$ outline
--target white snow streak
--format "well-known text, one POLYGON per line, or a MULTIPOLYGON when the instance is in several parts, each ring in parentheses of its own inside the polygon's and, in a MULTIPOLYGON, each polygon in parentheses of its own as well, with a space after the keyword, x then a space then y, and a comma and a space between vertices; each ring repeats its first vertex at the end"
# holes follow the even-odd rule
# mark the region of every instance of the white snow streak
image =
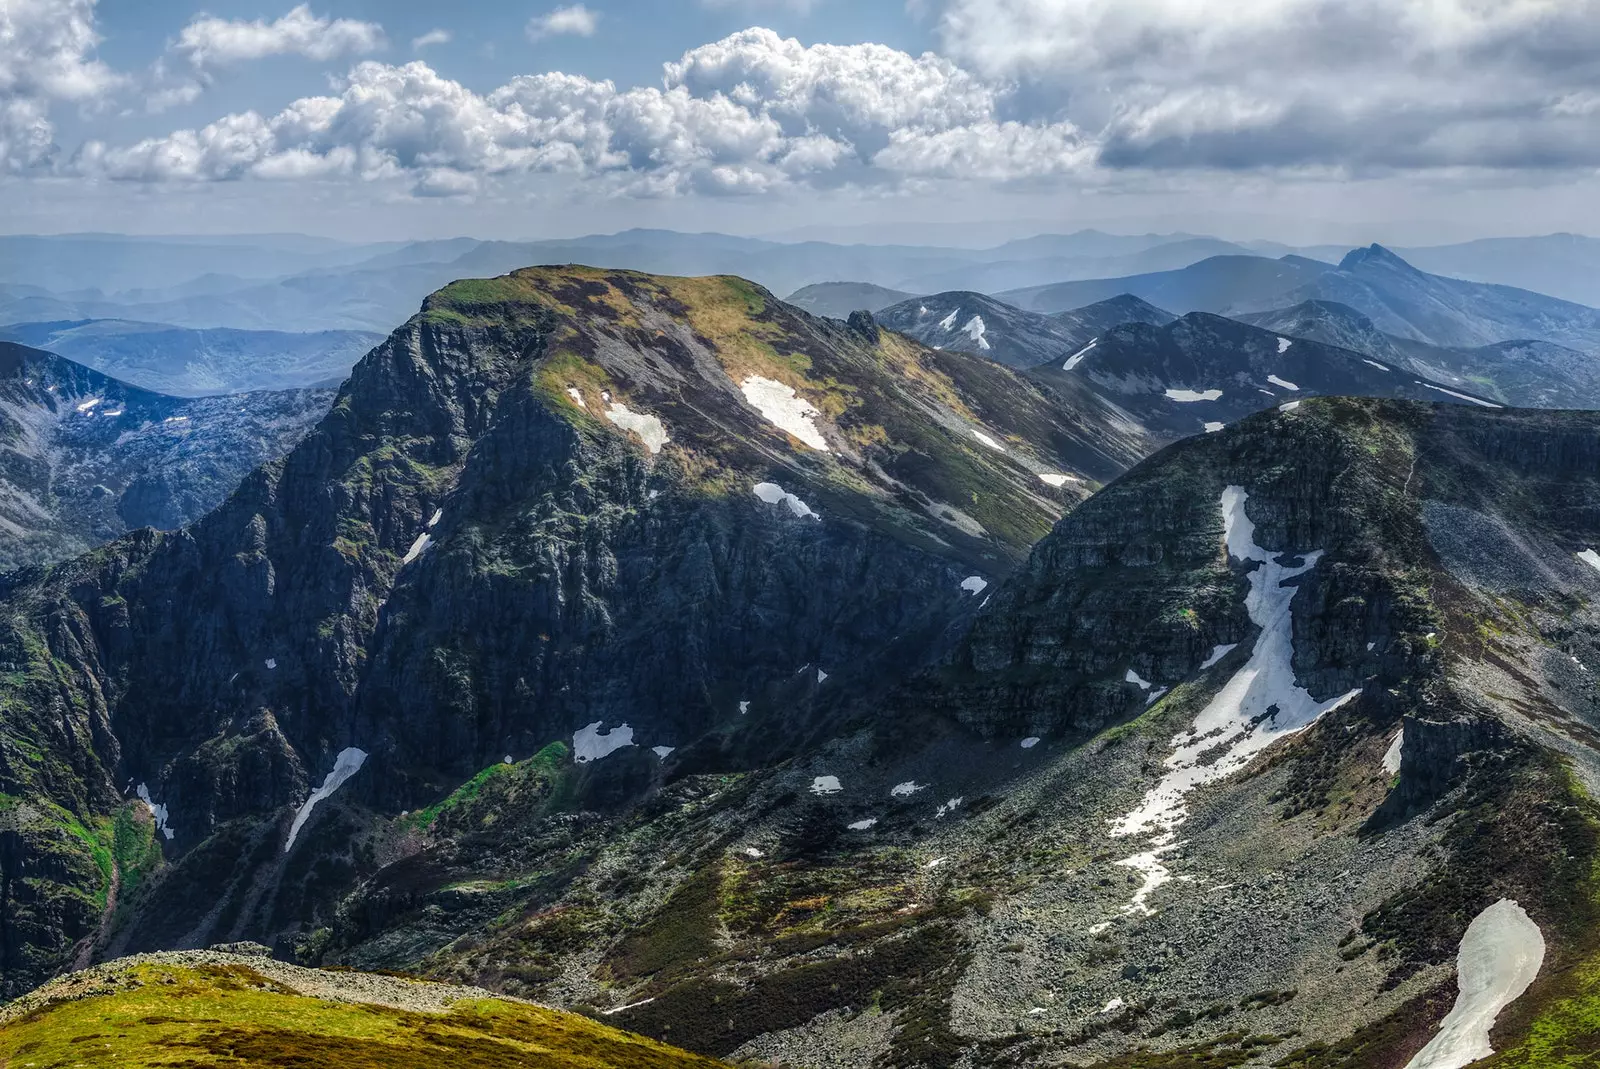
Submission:
POLYGON ((998 452, 1005 452, 1004 446, 990 436, 981 431, 973 429, 972 433, 979 442, 989 448, 998 452))
POLYGON ((969 592, 975 596, 982 593, 989 585, 987 581, 979 576, 970 576, 963 580, 960 585, 961 589, 969 592))
POLYGON ((587 406, 584 400, 582 393, 575 387, 568 387, 566 391, 568 395, 577 406, 586 410, 587 406))
POLYGON ((1219 389, 1210 389, 1202 391, 1168 388, 1165 392, 1166 398, 1173 401, 1186 403, 1219 400, 1224 392, 1219 389))
POLYGON ((770 423, 812 448, 821 451, 828 451, 829 447, 813 421, 821 412, 803 398, 798 396, 793 388, 780 382, 757 376, 745 377, 740 387, 748 403, 770 423))
POLYGON ((992 348, 986 337, 986 326, 981 316, 976 315, 968 321, 962 329, 973 341, 977 343, 980 349, 986 351, 992 348))
POLYGON ((167 807, 163 804, 158 804, 153 801, 146 783, 140 783, 137 788, 136 794, 145 805, 154 819, 158 830, 170 841, 174 838, 175 833, 168 823, 169 815, 167 807))
POLYGON ((780 485, 768 482, 755 484, 752 488, 753 493, 766 504, 784 504, 794 516, 801 518, 810 517, 820 521, 820 517, 803 501, 796 496, 783 490, 780 485))
POLYGON ((896 785, 891 790, 891 796, 896 797, 909 797, 920 791, 927 789, 927 785, 922 785, 918 784, 914 781, 906 781, 896 785))
POLYGON ((1298 565, 1285 564, 1294 554, 1271 554, 1255 542, 1255 528, 1244 510, 1248 495, 1240 486, 1227 487, 1221 497, 1227 551, 1234 560, 1254 563, 1246 603, 1247 615, 1261 629, 1250 658, 1198 714, 1192 727, 1171 740, 1175 751, 1164 761, 1167 771, 1133 811, 1112 821, 1111 836, 1152 835, 1151 850, 1117 862, 1143 874, 1146 881, 1125 912, 1149 912, 1144 900, 1171 876, 1160 862, 1161 854, 1176 847, 1175 829, 1187 819, 1186 796, 1198 787, 1225 779, 1243 768, 1275 741, 1305 729, 1323 715, 1359 695, 1359 689, 1320 703, 1294 681, 1291 605, 1297 588, 1283 584, 1311 570, 1322 557, 1321 551, 1303 554, 1298 565))
POLYGON ((939 325, 942 330, 948 331, 952 330, 959 315, 960 309, 958 308, 949 313, 946 318, 941 321, 939 325))
POLYGON ((1130 667, 1125 674, 1125 682, 1131 683, 1137 685, 1141 690, 1150 691, 1152 684, 1142 678, 1130 667))
POLYGON ((1238 644, 1220 645, 1216 646, 1206 660, 1199 666, 1201 670, 1209 669, 1219 662, 1229 653, 1236 648, 1238 644))
POLYGON ((1433 1039, 1410 1060, 1405 1069, 1458 1069, 1493 1053, 1488 1035, 1499 1014, 1528 988, 1541 970, 1546 946, 1538 927, 1516 901, 1503 899, 1482 911, 1469 925, 1461 941, 1457 956, 1458 998, 1433 1039))
POLYGON ((1268 378, 1269 383, 1291 391, 1299 391, 1300 387, 1298 385, 1281 378, 1274 374, 1270 374, 1268 378))
POLYGON ((76 406, 76 411, 81 414, 87 413, 101 403, 101 398, 92 398, 76 406))
POLYGON ((1060 488, 1070 481, 1080 481, 1078 477, 1066 474, 1054 473, 1039 473, 1038 478, 1046 484, 1056 488, 1060 488))
POLYGON ((941 818, 960 807, 964 801, 964 797, 953 797, 938 807, 935 814, 936 818, 941 818))
POLYGON ((615 425, 638 436, 643 442, 651 454, 659 454, 664 445, 671 441, 661 421, 654 415, 633 412, 626 405, 616 402, 610 402, 604 414, 615 425))
POLYGON ((336 757, 334 769, 329 773, 320 787, 316 788, 296 812, 284 850, 288 854, 313 809, 319 802, 330 796, 362 767, 369 754, 358 748, 350 747, 341 751, 336 757))
POLYGON ((1363 358, 1363 362, 1376 369, 1388 373, 1392 373, 1392 369, 1385 365, 1372 360, 1363 358))
POLYGON ((1479 406, 1494 409, 1501 409, 1503 406, 1432 384, 1418 380, 1418 384, 1431 389, 1479 406))
POLYGON ((1098 345, 1098 337, 1083 348, 1074 354, 1063 364, 1063 371, 1070 371, 1080 364, 1085 357, 1098 345))
POLYGON ((175 416, 166 418, 163 422, 167 424, 184 422, 188 422, 190 417, 186 416, 175 416))
POLYGON ((437 508, 428 521, 426 527, 430 530, 434 528, 442 519, 443 513, 442 508, 437 508))
POLYGON ((421 556, 432 544, 432 536, 425 532, 416 538, 403 559, 402 566, 410 564, 421 556))
POLYGON ((872 828, 877 822, 877 818, 868 818, 848 824, 847 826, 849 830, 862 831, 872 828))
POLYGON ((601 759, 622 748, 634 746, 633 729, 625 723, 605 734, 600 733, 603 721, 595 721, 574 733, 573 739, 574 763, 586 763, 601 759))
POLYGON ((1286 352, 1293 344, 1292 340, 1281 337, 1277 337, 1278 347, 1278 352, 1280 355, 1286 352))
POLYGON ((1382 768, 1392 775, 1400 773, 1404 739, 1404 732, 1403 728, 1395 736, 1382 758, 1382 768))
POLYGON ((1296 411, 1302 405, 1301 401, 1297 400, 1285 403, 1279 406, 1280 410, 1287 413, 1296 411))

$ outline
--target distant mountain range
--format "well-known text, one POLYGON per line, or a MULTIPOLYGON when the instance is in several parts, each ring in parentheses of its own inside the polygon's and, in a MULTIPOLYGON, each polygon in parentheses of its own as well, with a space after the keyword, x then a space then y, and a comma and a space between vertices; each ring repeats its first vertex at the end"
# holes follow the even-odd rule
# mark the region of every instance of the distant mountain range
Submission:
POLYGON ((784 300, 790 304, 817 315, 838 319, 847 319, 851 312, 862 310, 874 313, 895 304, 913 298, 913 294, 868 283, 830 282, 811 285, 797 290, 784 300))
POLYGON ((26 564, 48 563, 85 551, 137 527, 177 528, 215 509, 250 471, 285 454, 323 417, 335 394, 331 389, 259 391, 224 397, 184 399, 137 388, 52 354, 0 341, 0 572, 26 564))
POLYGON ((0 327, 0 339, 51 351, 119 379, 154 391, 186 396, 338 385, 359 357, 383 339, 379 334, 354 331, 334 331, 300 334, 276 331, 202 330, 119 320, 90 320, 43 323, 26 323, 0 327))
MULTIPOLYGON (((1231 242, 1194 234, 1113 235, 1091 230, 1034 236, 986 248, 772 241, 723 235, 634 229, 616 234, 522 242, 466 238, 350 245, 304 238, 145 238, 93 235, 0 238, 0 323, 118 319, 200 328, 292 331, 358 330, 383 332, 404 319, 426 294, 456 279, 493 276, 532 264, 580 263, 677 275, 735 274, 786 294, 821 283, 852 281, 914 295, 958 290, 998 294, 1028 311, 1059 312, 1130 292, 1173 311, 1229 311, 1239 301, 1281 296, 1335 265, 1350 249, 1336 246, 1293 249, 1268 242, 1231 242), (1226 271, 1190 268, 1219 257, 1236 262, 1226 271), (1039 296, 1038 292, 1081 281, 1090 285, 1039 296)), ((1570 234, 1395 251, 1432 274, 1548 292, 1556 297, 1600 304, 1600 242, 1570 234)), ((843 316, 843 303, 815 309, 843 316)))

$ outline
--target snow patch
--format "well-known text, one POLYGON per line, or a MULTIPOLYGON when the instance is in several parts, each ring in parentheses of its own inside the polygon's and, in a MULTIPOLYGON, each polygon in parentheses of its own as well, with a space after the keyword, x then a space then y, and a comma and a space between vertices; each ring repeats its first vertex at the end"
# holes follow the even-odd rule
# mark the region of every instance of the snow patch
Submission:
POLYGON ((942 330, 948 331, 952 330, 959 315, 960 308, 953 310, 941 321, 939 325, 942 330))
POLYGON ((1248 495, 1241 486, 1228 486, 1220 497, 1228 555, 1239 562, 1256 565, 1248 574, 1247 616, 1261 629, 1249 659, 1201 710, 1190 729, 1172 738, 1173 753, 1164 761, 1167 771, 1133 811, 1112 821, 1111 836, 1153 835, 1151 849, 1116 863, 1142 873, 1144 882, 1125 912, 1149 913, 1146 901, 1152 892, 1172 877, 1161 861, 1162 855, 1177 846, 1174 830, 1187 819, 1186 796, 1196 788, 1225 779, 1247 766, 1255 757, 1278 740, 1304 730, 1322 716, 1358 696, 1359 688, 1320 703, 1294 681, 1292 603, 1298 588, 1283 584, 1310 571, 1321 560, 1321 550, 1300 555, 1298 564, 1285 563, 1297 559, 1292 553, 1272 554, 1255 542, 1255 526, 1244 511, 1248 495))
POLYGON ((1125 1007, 1126 1004, 1123 998, 1119 996, 1111 998, 1100 1011, 1101 1015, 1111 1014, 1125 1007))
POLYGON ((1206 433, 1218 433, 1225 429, 1225 423, 1216 421, 1208 421, 1204 423, 1204 429, 1206 433))
POLYGON ((991 346, 985 337, 986 331, 986 326, 981 316, 975 314, 961 329, 984 351, 990 350, 991 346))
POLYGON ((426 527, 430 530, 434 528, 442 519, 443 514, 442 507, 435 510, 427 522, 426 527))
POLYGON ((1066 474, 1056 473, 1039 473, 1038 478, 1048 485, 1056 488, 1060 488, 1070 481, 1074 482, 1079 481, 1078 477, 1066 474))
POLYGON ((1488 1035, 1500 1012, 1523 994, 1540 972, 1546 950, 1541 931, 1517 902, 1503 899, 1482 911, 1469 925, 1461 941, 1457 955, 1458 998, 1433 1039, 1409 1061, 1405 1069, 1458 1069, 1494 1053, 1488 1035))
POLYGON ((1436 385, 1418 380, 1418 384, 1433 390, 1482 407, 1493 409, 1503 409, 1502 405, 1493 403, 1436 385))
POLYGON ((432 535, 425 532, 415 539, 402 561, 402 566, 410 564, 421 556, 432 544, 432 535))
POLYGON ((1207 659, 1200 664, 1200 670, 1206 670, 1218 663, 1229 653, 1236 648, 1238 644, 1217 645, 1207 659))
POLYGON ((651 997, 632 1003, 616 1007, 606 1010, 600 1011, 602 1015, 613 1015, 634 1008, 652 1003, 655 999, 651 997))
POLYGON ((114 418, 119 417, 125 414, 125 408, 119 408, 112 410, 102 410, 100 414, 103 418, 114 418))
POLYGON ((671 441, 662 423, 656 416, 632 411, 624 404, 611 401, 604 413, 613 424, 634 434, 641 439, 651 454, 659 454, 665 444, 671 441))
POLYGON ((1269 383, 1288 390, 1298 392, 1300 388, 1298 385, 1281 378, 1274 374, 1269 374, 1268 379, 1269 383))
POLYGON ((1292 340, 1281 337, 1277 337, 1278 351, 1280 355, 1286 352, 1293 344, 1292 340))
POLYGON ((1130 667, 1125 674, 1125 682, 1137 685, 1141 690, 1150 691, 1152 684, 1142 678, 1130 667))
POLYGON ((988 586, 988 581, 979 576, 969 576, 961 582, 960 587, 961 589, 970 593, 975 596, 982 593, 988 586))
POLYGON ((780 382, 758 376, 748 376, 741 382, 741 389, 748 403, 753 407, 770 423, 812 448, 821 451, 828 451, 829 447, 813 421, 821 412, 798 394, 793 388, 780 382))
POLYGON ((1030 749, 1036 746, 1042 740, 1038 737, 1028 737, 1021 740, 1020 745, 1022 749, 1030 749))
POLYGON ((1168 388, 1165 392, 1166 398, 1173 401, 1187 403, 1195 402, 1214 401, 1222 397, 1223 391, 1219 389, 1210 389, 1202 391, 1168 388))
POLYGON ((811 793, 818 795, 829 795, 839 793, 842 787, 838 777, 831 775, 815 776, 810 787, 811 793))
POLYGON ((878 822, 876 818, 867 818, 846 825, 849 830, 860 831, 864 831, 870 829, 878 822))
POLYGON ((768 481, 753 485, 752 492, 766 504, 784 504, 793 515, 799 518, 810 517, 820 521, 820 517, 802 500, 793 494, 785 491, 780 485, 768 481))
POLYGON ((948 857, 940 857, 931 860, 925 864, 924 868, 930 870, 938 867, 944 864, 949 860, 948 857))
POLYGON ((1005 452, 1004 446, 990 436, 981 431, 975 429, 971 432, 979 442, 990 449, 999 452, 1005 452))
POLYGON ((1063 366, 1063 371, 1070 371, 1080 364, 1085 357, 1098 345, 1098 337, 1083 348, 1069 357, 1063 366))
POLYGON ((674 751, 676 747, 661 745, 652 748, 652 752, 656 754, 659 758, 664 759, 674 751))
POLYGON ((745 847, 742 852, 747 856, 751 858, 756 859, 763 857, 764 855, 763 851, 753 847, 745 847))
POLYGON ((286 854, 291 850, 298 835, 316 805, 330 796, 362 767, 368 755, 364 750, 349 746, 337 755, 334 768, 326 777, 320 787, 316 788, 296 812, 284 850, 286 854))
POLYGON ((277 666, 276 658, 267 658, 264 663, 266 668, 269 670, 275 670, 277 666))
POLYGON ((580 408, 587 410, 587 406, 584 400, 582 393, 575 387, 567 387, 566 392, 573 402, 580 408))
POLYGON ((574 733, 573 740, 574 762, 579 764, 599 760, 622 748, 634 746, 634 730, 625 723, 605 734, 600 731, 604 721, 595 721, 574 733))
POLYGON ((1400 773, 1404 739, 1404 732, 1403 728, 1395 736, 1382 758, 1382 768, 1392 775, 1400 773))
POLYGON ((1392 369, 1385 365, 1372 360, 1363 358, 1362 362, 1380 371, 1388 373, 1392 373, 1392 369))
POLYGON ((90 412, 94 408, 101 403, 102 398, 92 398, 76 406, 76 411, 81 414, 90 412))
POLYGON ((1279 407, 1281 411, 1288 413, 1298 410, 1302 402, 1297 400, 1285 403, 1279 407))
POLYGON ((139 783, 136 792, 137 796, 145 805, 155 821, 158 830, 170 842, 174 837, 176 832, 168 824, 169 816, 167 807, 163 804, 154 803, 146 783, 139 783))
POLYGON ((741 700, 739 703, 739 712, 741 716, 747 714, 751 703, 749 700, 741 700))
POLYGON ((960 807, 964 801, 964 797, 953 797, 938 807, 935 814, 936 818, 941 818, 951 812, 960 807))
POLYGON ((894 786, 891 790, 891 796, 896 797, 909 797, 920 791, 927 789, 927 785, 922 785, 918 784, 914 781, 905 781, 894 786))
POLYGON ((1577 558, 1600 572, 1600 555, 1594 548, 1588 548, 1581 551, 1576 554, 1577 558))
POLYGON ((819 667, 816 672, 817 682, 819 685, 825 682, 829 677, 828 673, 827 673, 819 667))
POLYGON ((163 422, 167 424, 186 422, 191 418, 187 416, 174 416, 166 418, 163 422))

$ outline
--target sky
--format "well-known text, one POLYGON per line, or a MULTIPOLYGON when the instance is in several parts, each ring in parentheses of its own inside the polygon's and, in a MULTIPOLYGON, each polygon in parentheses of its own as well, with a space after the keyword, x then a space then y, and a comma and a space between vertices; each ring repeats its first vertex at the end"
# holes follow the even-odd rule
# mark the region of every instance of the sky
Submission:
POLYGON ((571 3, 392 0, 0 0, 0 229, 9 232, 249 233, 288 231, 362 240, 456 236, 539 238, 648 226, 792 237, 970 243, 1090 226, 1127 232, 1180 231, 1293 242, 1441 242, 1488 236, 1600 229, 1600 0, 587 0, 571 3))

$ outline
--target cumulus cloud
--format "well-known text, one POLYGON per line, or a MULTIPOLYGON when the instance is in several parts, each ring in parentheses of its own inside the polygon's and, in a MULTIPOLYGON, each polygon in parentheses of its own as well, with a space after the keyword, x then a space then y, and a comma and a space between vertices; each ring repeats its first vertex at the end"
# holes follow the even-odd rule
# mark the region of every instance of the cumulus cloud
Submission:
POLYGON ((411 45, 413 52, 420 52, 425 49, 436 45, 448 43, 454 38, 450 31, 440 28, 435 28, 413 39, 411 45))
POLYGON ((327 61, 344 56, 370 53, 385 47, 386 41, 382 27, 375 23, 315 15, 307 4, 300 4, 277 20, 231 20, 202 14, 183 28, 173 48, 197 67, 220 66, 280 55, 298 55, 318 61, 327 61))
POLYGON ((53 102, 85 103, 101 97, 120 83, 120 78, 93 56, 99 39, 94 26, 94 0, 3 0, 0 4, 0 171, 18 172, 48 164, 56 154, 50 109, 53 102))
POLYGON ((529 39, 536 42, 550 36, 569 35, 589 37, 596 33, 600 17, 598 13, 590 10, 582 3, 558 7, 547 13, 530 20, 525 29, 529 39))
POLYGON ((1020 82, 1018 98, 1034 110, 1062 114, 1098 143, 1100 163, 1115 168, 1318 169, 1357 173, 1420 169, 1589 167, 1600 163, 1600 119, 1587 106, 1600 79, 1600 0, 946 0, 938 25, 945 52, 987 78, 1020 82))
POLYGON ((1069 123, 1030 123, 1002 117, 1005 92, 933 53, 915 57, 881 45, 805 46, 765 29, 752 29, 692 50, 665 67, 663 85, 620 90, 611 82, 558 73, 521 76, 486 94, 475 93, 419 61, 400 66, 367 61, 355 66, 336 95, 302 98, 272 117, 249 111, 204 126, 122 147, 90 146, 83 156, 85 170, 119 179, 150 181, 347 176, 372 180, 407 178, 418 195, 459 197, 500 176, 548 172, 591 177, 615 192, 644 196, 759 193, 794 185, 886 184, 919 177, 1005 180, 1063 174, 1092 163, 1092 152, 1069 123))

